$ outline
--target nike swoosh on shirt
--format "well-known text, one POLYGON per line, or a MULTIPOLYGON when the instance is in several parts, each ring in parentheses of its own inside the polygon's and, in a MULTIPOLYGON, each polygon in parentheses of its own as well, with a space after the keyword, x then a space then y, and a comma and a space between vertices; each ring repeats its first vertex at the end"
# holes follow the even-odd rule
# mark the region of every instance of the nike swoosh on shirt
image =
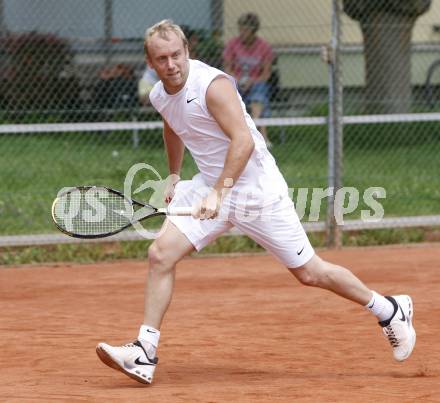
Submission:
POLYGON ((187 98, 186 102, 188 103, 192 102, 194 100, 198 98, 196 97, 193 98, 188 100, 187 98))
POLYGON ((301 255, 301 254, 303 251, 305 247, 304 245, 300 251, 297 251, 297 255, 301 255))

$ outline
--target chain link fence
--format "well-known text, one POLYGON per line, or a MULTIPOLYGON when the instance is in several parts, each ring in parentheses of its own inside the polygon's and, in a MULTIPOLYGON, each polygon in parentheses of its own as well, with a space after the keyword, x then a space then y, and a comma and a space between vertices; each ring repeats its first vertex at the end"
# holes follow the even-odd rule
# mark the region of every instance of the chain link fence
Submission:
MULTIPOLYGON (((155 78, 145 67, 142 38, 147 27, 164 18, 170 18, 183 27, 189 39, 191 56, 221 68, 225 67, 228 43, 239 35, 239 19, 251 12, 259 17, 256 34, 270 44, 272 54, 268 79, 269 101, 257 121, 267 132, 273 153, 289 185, 307 228, 309 220, 325 222, 327 204, 324 196, 317 212, 310 201, 331 184, 355 188, 357 192, 347 192, 342 208, 348 219, 359 220, 363 209, 369 209, 365 191, 373 187, 385 188, 386 198, 378 200, 383 206, 386 218, 419 216, 425 225, 434 225, 440 212, 440 0, 397 0, 388 2, 369 0, 311 0, 237 1, 227 0, 92 0, 61 1, 49 0, 0 0, 0 237, 23 235, 27 241, 42 240, 36 235, 55 233, 50 216, 51 201, 61 187, 85 184, 105 185, 121 189, 127 172, 134 163, 146 162, 155 167, 163 178, 167 176, 165 155, 161 135, 160 117, 148 103, 148 92, 155 78), (340 122, 343 129, 343 152, 337 162, 341 167, 339 182, 331 181, 335 174, 329 166, 329 114, 340 111, 332 122, 340 122), (336 78, 343 84, 343 96, 332 96, 331 82, 336 78), (334 23, 340 27, 339 48, 335 48, 334 23), (346 206, 354 196, 359 198, 359 205, 352 211, 346 206), (341 8, 335 22, 335 4, 341 8), (339 54, 335 70, 336 50, 339 54)), ((195 173, 195 166, 187 155, 183 175, 187 179, 195 173)), ((406 221, 398 218, 393 225, 402 225, 406 221)), ((144 176, 139 181, 150 179, 144 176)))

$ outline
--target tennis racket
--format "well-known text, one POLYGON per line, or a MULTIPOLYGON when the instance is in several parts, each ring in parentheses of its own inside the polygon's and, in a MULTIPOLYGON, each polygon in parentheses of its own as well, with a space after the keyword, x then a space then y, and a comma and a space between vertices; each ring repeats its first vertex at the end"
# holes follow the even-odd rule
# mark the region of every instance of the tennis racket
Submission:
POLYGON ((118 233, 136 223, 153 217, 169 215, 182 215, 187 216, 191 215, 192 207, 156 208, 148 204, 132 200, 120 192, 110 188, 94 186, 81 186, 70 188, 59 193, 52 205, 52 218, 57 228, 64 233, 72 237, 90 239, 107 237, 118 233))

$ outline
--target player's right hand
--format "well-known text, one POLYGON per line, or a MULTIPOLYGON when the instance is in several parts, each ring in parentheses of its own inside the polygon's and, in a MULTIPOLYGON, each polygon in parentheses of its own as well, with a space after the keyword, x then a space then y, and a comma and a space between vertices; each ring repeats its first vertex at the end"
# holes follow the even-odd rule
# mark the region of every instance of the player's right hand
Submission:
POLYGON ((222 198, 221 197, 221 193, 212 188, 210 193, 199 202, 199 203, 194 206, 192 216, 197 219, 203 220, 208 219, 215 219, 218 215, 221 205, 222 198))

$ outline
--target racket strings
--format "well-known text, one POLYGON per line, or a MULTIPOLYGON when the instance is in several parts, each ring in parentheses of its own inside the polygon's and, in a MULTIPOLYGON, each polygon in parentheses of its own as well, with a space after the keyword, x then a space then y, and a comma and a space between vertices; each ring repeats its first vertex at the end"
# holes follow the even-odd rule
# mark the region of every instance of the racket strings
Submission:
POLYGON ((86 236, 91 236, 112 233, 121 229, 130 224, 133 216, 133 206, 127 199, 120 195, 110 192, 106 189, 100 188, 93 188, 89 189, 76 189, 63 195, 57 199, 54 211, 57 224, 63 229, 68 232, 86 236))

